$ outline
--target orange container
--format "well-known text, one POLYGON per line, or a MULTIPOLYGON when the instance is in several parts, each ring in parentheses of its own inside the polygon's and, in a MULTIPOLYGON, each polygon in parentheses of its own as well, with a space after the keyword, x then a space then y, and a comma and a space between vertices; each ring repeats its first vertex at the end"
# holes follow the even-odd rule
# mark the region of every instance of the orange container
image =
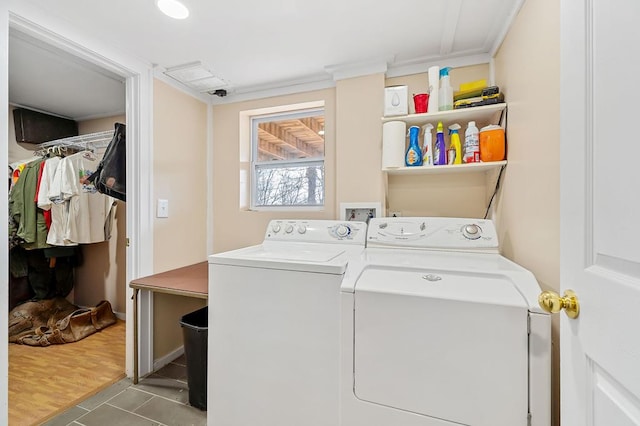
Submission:
POLYGON ((504 129, 497 125, 489 125, 481 129, 479 133, 479 138, 480 160, 484 162, 501 161, 505 159, 505 136, 504 129))

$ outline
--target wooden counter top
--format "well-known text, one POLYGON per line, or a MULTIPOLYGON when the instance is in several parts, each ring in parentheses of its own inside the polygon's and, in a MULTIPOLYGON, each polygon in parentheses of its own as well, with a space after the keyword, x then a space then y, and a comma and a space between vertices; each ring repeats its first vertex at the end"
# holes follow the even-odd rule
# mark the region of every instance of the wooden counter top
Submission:
POLYGON ((145 290, 170 294, 201 298, 207 299, 208 295, 208 262, 205 261, 200 263, 148 276, 135 279, 130 282, 130 287, 145 290))

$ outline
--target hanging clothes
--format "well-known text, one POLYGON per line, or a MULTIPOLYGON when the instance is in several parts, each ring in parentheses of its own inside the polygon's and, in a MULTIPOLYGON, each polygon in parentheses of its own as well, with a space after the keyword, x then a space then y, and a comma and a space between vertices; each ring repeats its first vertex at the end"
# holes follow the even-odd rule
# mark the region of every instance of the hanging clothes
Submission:
POLYGON ((10 221, 9 225, 10 247, 15 246, 18 242, 26 249, 34 249, 48 247, 46 241, 48 232, 45 219, 42 211, 38 209, 34 201, 38 179, 39 169, 43 159, 39 159, 26 164, 10 193, 9 200, 9 215, 10 221))
POLYGON ((89 177, 89 181, 94 183, 98 191, 102 193, 118 199, 122 201, 126 201, 126 125, 119 123, 115 123, 115 130, 114 135, 108 146, 97 170, 89 177))
MULTIPOLYGON (((99 193, 94 185, 86 179, 93 174, 99 165, 98 159, 91 151, 83 151, 64 158, 58 164, 53 181, 49 189, 49 198, 55 201, 59 199, 67 203, 65 221, 60 228, 62 236, 63 246, 70 243, 87 244, 106 241, 110 238, 116 208, 115 199, 104 194, 99 193)), ((52 214, 52 229, 54 229, 55 220, 52 214)), ((60 238, 59 234, 56 238, 60 238)))

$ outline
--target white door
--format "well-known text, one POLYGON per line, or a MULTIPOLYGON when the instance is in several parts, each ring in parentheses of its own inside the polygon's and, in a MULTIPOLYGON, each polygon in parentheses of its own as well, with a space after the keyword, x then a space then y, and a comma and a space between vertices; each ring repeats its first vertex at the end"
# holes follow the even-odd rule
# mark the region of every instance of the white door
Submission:
POLYGON ((572 320, 561 312, 561 396, 562 426, 617 426, 640 425, 640 131, 640 110, 638 92, 640 72, 640 0, 562 0, 561 8, 561 288, 575 290, 580 303, 580 316, 572 320))

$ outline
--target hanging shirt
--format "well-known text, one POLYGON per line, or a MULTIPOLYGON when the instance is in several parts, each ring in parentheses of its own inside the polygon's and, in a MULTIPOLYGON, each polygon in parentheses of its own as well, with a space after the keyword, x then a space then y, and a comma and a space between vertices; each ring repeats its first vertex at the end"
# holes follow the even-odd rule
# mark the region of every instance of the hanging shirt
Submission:
MULTIPOLYGON (((115 201, 112 197, 99 193, 93 184, 88 182, 86 178, 95 171, 99 163, 98 159, 92 152, 84 151, 62 159, 55 174, 60 173, 59 179, 61 199, 68 201, 68 206, 64 239, 66 243, 70 242, 82 244, 102 242, 110 237, 113 220, 115 213, 115 201)), ((53 191, 58 189, 54 186, 53 191)))
POLYGON ((49 211, 51 215, 51 221, 49 225, 49 232, 47 238, 47 243, 51 245, 62 246, 75 246, 77 243, 65 241, 65 235, 68 217, 68 209, 69 201, 62 198, 61 187, 62 176, 58 171, 58 167, 61 161, 61 157, 53 157, 46 160, 40 185, 37 202, 38 207, 45 211, 49 211))

